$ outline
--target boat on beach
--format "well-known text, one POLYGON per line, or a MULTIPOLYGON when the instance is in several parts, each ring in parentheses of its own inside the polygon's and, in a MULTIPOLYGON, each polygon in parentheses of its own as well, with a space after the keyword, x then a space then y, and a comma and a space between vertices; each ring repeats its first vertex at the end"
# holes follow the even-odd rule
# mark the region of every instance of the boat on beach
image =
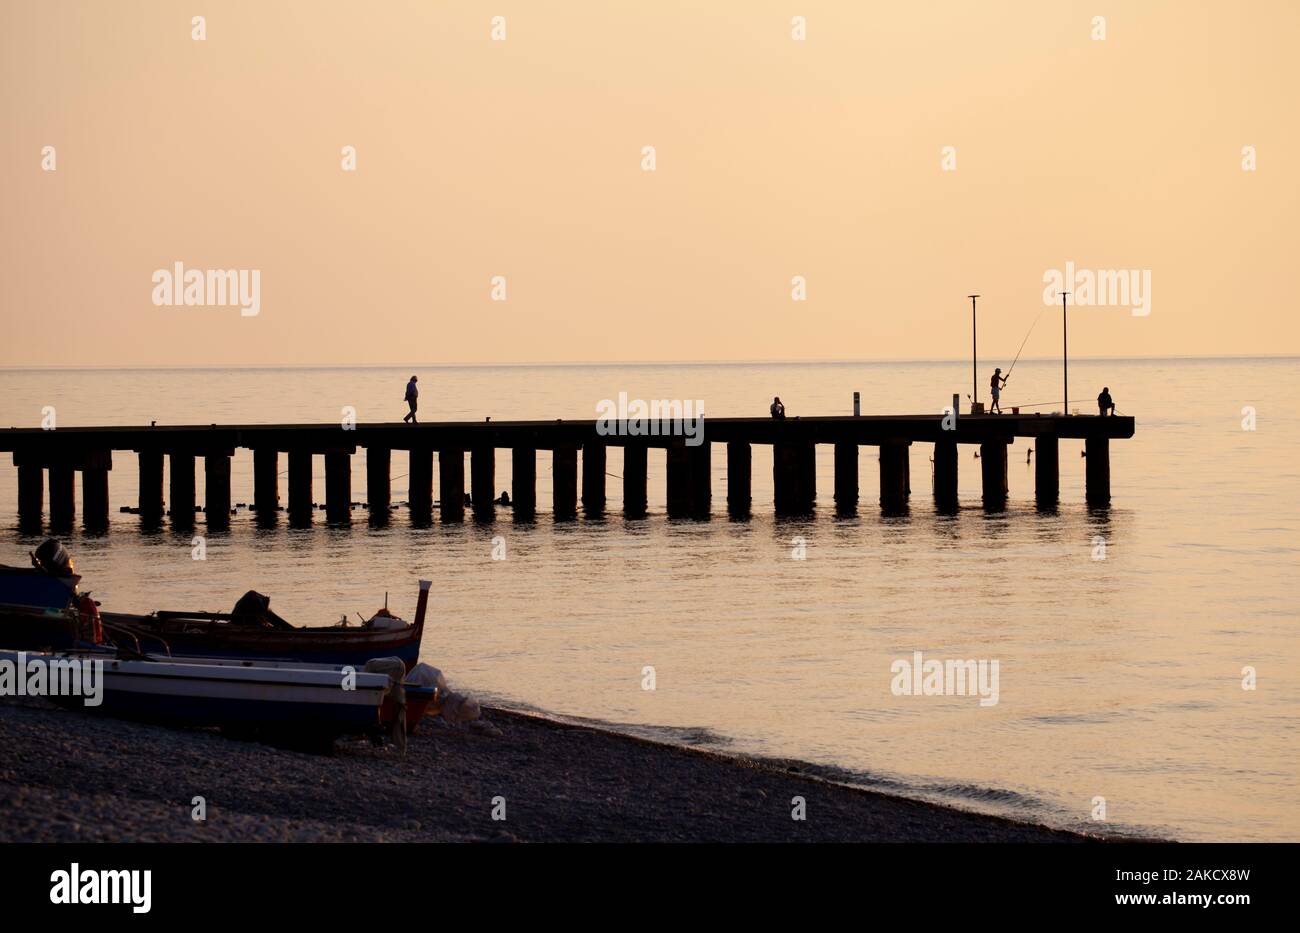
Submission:
POLYGON ((330 626, 293 626, 269 609, 269 598, 250 590, 227 612, 161 610, 144 615, 99 610, 99 605, 77 589, 81 577, 73 572, 73 562, 58 541, 49 538, 32 556, 32 568, 0 566, 0 646, 13 649, 63 651, 109 643, 141 653, 157 653, 202 658, 295 661, 316 664, 346 664, 360 668, 373 658, 398 657, 409 672, 418 661, 424 626, 428 583, 423 583, 415 622, 408 623, 382 608, 357 625, 343 620, 330 626))

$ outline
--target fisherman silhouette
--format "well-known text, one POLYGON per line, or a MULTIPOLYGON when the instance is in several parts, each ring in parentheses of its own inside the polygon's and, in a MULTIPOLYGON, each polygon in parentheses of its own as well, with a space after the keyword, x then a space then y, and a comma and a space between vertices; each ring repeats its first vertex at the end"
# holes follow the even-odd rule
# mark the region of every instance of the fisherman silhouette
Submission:
POLYGON ((409 407, 409 413, 403 418, 403 422, 418 423, 416 416, 418 394, 418 390, 416 384, 419 378, 413 374, 407 385, 404 398, 409 407))
POLYGON ((1099 408, 1099 414, 1103 416, 1115 414, 1115 404, 1109 392, 1108 387, 1104 387, 1097 399, 1099 408))
POLYGON ((996 368, 990 382, 992 397, 992 402, 990 408, 990 413, 996 412, 1001 413, 999 400, 1001 387, 1006 386, 1007 378, 1001 376, 1001 368, 996 368))

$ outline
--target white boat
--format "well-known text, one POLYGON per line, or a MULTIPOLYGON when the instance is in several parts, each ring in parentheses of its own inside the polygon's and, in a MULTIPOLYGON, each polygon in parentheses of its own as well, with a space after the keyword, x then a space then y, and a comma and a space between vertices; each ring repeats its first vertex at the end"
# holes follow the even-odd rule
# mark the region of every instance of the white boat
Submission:
POLYGON ((0 686, 8 670, 15 687, 20 679, 25 689, 5 689, 5 693, 38 693, 61 705, 124 717, 181 725, 261 728, 315 738, 368 731, 380 725, 380 708, 391 682, 387 674, 352 671, 341 666, 276 664, 236 661, 213 663, 207 659, 122 659, 104 651, 36 652, 0 651, 0 686), (33 671, 45 668, 44 684, 33 679, 33 671))

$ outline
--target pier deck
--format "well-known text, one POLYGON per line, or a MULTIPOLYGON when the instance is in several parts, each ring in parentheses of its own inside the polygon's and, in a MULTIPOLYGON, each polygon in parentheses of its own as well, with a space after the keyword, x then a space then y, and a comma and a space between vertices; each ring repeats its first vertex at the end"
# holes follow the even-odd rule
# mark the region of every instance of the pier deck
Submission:
POLYGON ((253 508, 264 517, 280 512, 280 454, 287 454, 289 520, 311 521, 313 456, 325 458, 327 520, 348 522, 351 508, 351 455, 366 450, 366 483, 372 522, 389 512, 392 451, 408 453, 412 521, 429 521, 433 508, 433 452, 438 451, 439 512, 443 521, 461 521, 465 508, 464 452, 471 453, 470 497, 476 518, 491 518, 496 449, 511 449, 515 517, 531 517, 536 507, 536 451, 552 450, 553 515, 562 519, 584 512, 598 515, 605 510, 605 452, 609 446, 624 447, 624 511, 630 515, 645 514, 646 454, 650 447, 667 448, 669 516, 706 517, 710 511, 712 446, 726 444, 728 512, 743 517, 750 509, 751 445, 772 445, 776 513, 793 516, 811 511, 815 497, 815 447, 821 443, 835 447, 835 501, 840 512, 857 508, 859 446, 880 447, 881 510, 904 511, 911 493, 907 449, 912 443, 934 444, 936 506, 944 510, 957 508, 957 445, 979 445, 984 507, 995 509, 1005 505, 1007 448, 1017 438, 1034 438, 1036 497, 1041 506, 1052 507, 1059 497, 1059 439, 1083 439, 1086 451, 1086 495, 1089 505, 1104 505, 1110 501, 1109 441, 1134 436, 1133 417, 1082 415, 942 415, 938 414, 764 418, 709 418, 682 423, 579 420, 326 424, 178 425, 0 429, 0 452, 11 452, 19 474, 18 512, 21 527, 42 528, 47 474, 50 527, 56 530, 70 526, 75 518, 75 472, 82 473, 84 527, 102 531, 108 525, 108 479, 114 452, 132 452, 140 458, 139 511, 144 525, 158 525, 167 514, 175 527, 194 524, 196 460, 202 458, 205 472, 205 520, 210 528, 227 525, 230 512, 230 459, 239 448, 254 452, 253 508), (170 462, 169 509, 164 509, 163 458, 170 462), (584 465, 581 489, 578 484, 579 456, 584 465))

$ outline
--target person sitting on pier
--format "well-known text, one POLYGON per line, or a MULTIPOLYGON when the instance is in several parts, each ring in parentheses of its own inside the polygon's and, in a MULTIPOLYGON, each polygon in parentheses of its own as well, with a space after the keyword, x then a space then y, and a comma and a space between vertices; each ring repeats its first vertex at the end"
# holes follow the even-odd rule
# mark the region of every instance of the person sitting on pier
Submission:
POLYGON ((999 401, 1001 388, 1005 386, 1007 381, 1007 377, 1001 377, 1001 368, 996 368, 990 383, 992 398, 992 402, 989 410, 990 414, 994 412, 1001 413, 1001 410, 999 401))
POLYGON ((416 384, 419 378, 413 374, 406 387, 404 399, 408 404, 409 408, 409 413, 403 418, 403 422, 418 423, 416 416, 418 394, 418 390, 416 384))
POLYGON ((1104 387, 1098 397, 1099 413, 1101 416, 1114 415, 1116 411, 1114 402, 1109 392, 1108 387, 1104 387))
POLYGON ((785 408, 779 397, 774 397, 774 401, 770 407, 770 413, 772 418, 779 420, 784 420, 785 416, 785 408))

